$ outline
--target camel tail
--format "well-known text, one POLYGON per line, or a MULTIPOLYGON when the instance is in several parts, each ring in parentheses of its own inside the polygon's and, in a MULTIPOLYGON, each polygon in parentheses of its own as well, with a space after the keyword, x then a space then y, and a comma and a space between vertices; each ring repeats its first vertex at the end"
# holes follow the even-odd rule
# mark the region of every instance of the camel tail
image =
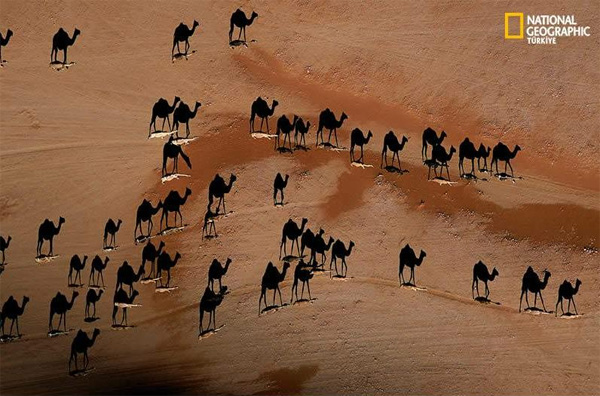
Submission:
POLYGON ((180 153, 182 157, 186 163, 189 169, 190 168, 191 170, 192 166, 189 156, 188 156, 182 151, 180 151, 180 153))

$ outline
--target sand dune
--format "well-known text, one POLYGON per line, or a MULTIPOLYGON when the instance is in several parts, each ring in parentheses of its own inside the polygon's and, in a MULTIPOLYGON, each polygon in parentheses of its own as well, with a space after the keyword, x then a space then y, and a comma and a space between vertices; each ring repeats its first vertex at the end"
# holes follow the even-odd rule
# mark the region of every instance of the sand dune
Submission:
MULTIPOLYGON (((32 298, 19 322, 23 338, 0 346, 0 389, 3 394, 155 394, 160 393, 311 394, 600 394, 598 235, 600 231, 597 94, 599 86, 597 39, 565 40, 564 45, 533 47, 503 41, 503 13, 515 7, 525 12, 569 12, 597 31, 599 6, 593 2, 522 5, 442 1, 421 3, 387 1, 371 4, 352 1, 212 2, 99 2, 49 1, 44 4, 3 0, 0 27, 16 33, 1 55, 9 61, 0 71, 0 235, 13 237, 0 281, 0 300, 27 295, 32 298), (278 256, 283 223, 308 217, 308 227, 357 245, 348 259, 348 279, 333 281, 326 272, 311 280, 312 302, 292 305, 258 316, 259 281, 269 260, 282 268, 278 256), (125 260, 138 270, 143 244, 133 244, 135 210, 144 197, 155 203, 173 189, 182 193, 188 186, 193 192, 182 211, 185 229, 152 240, 163 240, 171 256, 180 251, 182 258, 171 272, 173 291, 155 294, 153 284, 137 284, 139 307, 129 309, 129 329, 110 329, 117 267, 125 260), (374 137, 365 149, 365 169, 351 166, 348 153, 315 148, 315 125, 306 137, 309 150, 279 155, 271 138, 254 139, 249 133, 250 104, 258 95, 280 103, 269 123, 273 131, 278 116, 297 114, 314 125, 324 107, 350 116, 338 133, 340 145, 348 147, 351 129, 373 130, 374 137), (522 180, 459 180, 456 159, 451 161, 451 186, 429 182, 421 158, 421 133, 426 126, 449 133, 445 144, 458 146, 465 136, 491 146, 499 140, 524 147, 512 164, 522 180), (48 304, 58 290, 70 297, 66 279, 72 254, 111 257, 104 275, 107 290, 97 305, 98 321, 84 323, 85 286, 68 317, 69 336, 47 337, 48 304), (152 105, 161 96, 171 102, 176 94, 189 104, 203 102, 190 127, 193 140, 183 147, 194 165, 188 170, 180 160, 179 172, 189 176, 161 182, 162 146, 167 138, 147 139, 152 105), (570 320, 518 312, 521 277, 528 266, 553 272, 543 296, 547 309, 554 310, 558 287, 564 279, 584 281, 575 299, 581 316, 570 320), (206 286, 208 266, 214 258, 234 260, 223 282, 231 290, 215 314, 220 332, 198 341, 198 303, 206 286), (231 213, 215 220, 219 238, 201 240, 209 184, 216 173, 239 178, 225 200, 231 213), (96 326, 102 331, 90 353, 91 373, 74 379, 67 375, 70 343, 79 327, 89 332, 96 326), (68 53, 73 66, 58 73, 48 66, 51 36, 60 27, 83 32, 68 53), (420 291, 398 286, 398 251, 407 243, 428 253, 423 265, 415 271, 420 291), (47 217, 56 222, 60 215, 67 219, 54 243, 55 260, 41 265, 34 261, 38 225, 47 217), (380 169, 382 138, 391 129, 410 138, 401 156, 404 175, 380 169), (261 14, 247 32, 249 47, 227 46, 228 16, 238 7, 261 14), (492 305, 471 300, 472 266, 480 259, 501 273, 490 285, 492 305), (196 53, 188 59, 170 62, 173 27, 196 19, 201 25, 190 41, 196 53), (102 232, 107 218, 124 219, 114 252, 102 252, 102 232), (276 173, 290 174, 284 207, 273 207, 272 184, 276 173)), ((284 302, 290 302, 293 266, 281 286, 284 302)), ((87 284, 88 267, 81 274, 87 284)))

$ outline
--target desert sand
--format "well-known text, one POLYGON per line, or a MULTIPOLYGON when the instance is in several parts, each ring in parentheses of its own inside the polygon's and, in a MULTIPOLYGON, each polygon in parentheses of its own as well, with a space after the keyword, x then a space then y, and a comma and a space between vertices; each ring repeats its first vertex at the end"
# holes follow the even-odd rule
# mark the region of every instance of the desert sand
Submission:
MULTIPOLYGON (((0 283, 0 301, 29 295, 31 300, 19 322, 23 338, 0 345, 0 390, 1 394, 508 394, 600 394, 599 147, 598 93, 600 86, 598 40, 600 6, 594 1, 567 1, 555 6, 545 3, 439 1, 426 3, 386 0, 373 4, 356 1, 291 1, 29 2, 0 0, 0 29, 11 28, 16 34, 1 53, 8 62, 0 71, 0 235, 13 237, 0 283), (299 223, 305 216, 309 228, 357 245, 348 259, 348 279, 332 280, 326 272, 311 280, 313 301, 258 315, 259 284, 267 262, 283 266, 278 257, 282 226, 290 217, 299 223), (182 209, 185 230, 163 237, 168 253, 183 255, 172 273, 173 292, 156 294, 153 285, 136 283, 139 307, 129 309, 129 330, 112 330, 110 320, 117 268, 125 259, 137 270, 143 245, 133 243, 135 210, 144 197, 155 203, 173 189, 182 193, 189 186, 193 193, 182 209), (320 111, 327 107, 350 116, 338 133, 341 146, 348 147, 351 128, 374 131, 365 153, 366 170, 351 166, 348 153, 314 148, 315 126, 306 138, 311 150, 282 155, 273 149, 273 140, 251 138, 248 127, 250 105, 257 96, 280 102, 269 124, 274 129, 278 116, 298 114, 315 125, 320 111), (452 185, 429 182, 421 158, 421 133, 427 126, 449 133, 444 144, 458 146, 465 136, 491 146, 499 141, 524 148, 512 163, 519 180, 459 180, 456 156, 451 163, 452 185), (163 139, 147 139, 152 104, 161 96, 171 101, 176 94, 189 104, 203 103, 190 128, 197 139, 184 147, 193 164, 191 171, 180 160, 179 171, 192 177, 160 183, 163 139), (97 305, 99 321, 84 323, 85 286, 68 316, 69 336, 47 337, 49 301, 59 290, 70 296, 66 278, 71 255, 111 257, 105 275, 106 293, 97 305), (503 40, 503 12, 571 13, 595 32, 590 39, 562 39, 557 46, 534 46, 503 40), (563 279, 584 281, 575 299, 580 316, 572 319, 518 312, 521 279, 527 266, 553 273, 543 294, 547 309, 552 311, 563 279), (209 263, 229 257, 234 261, 222 282, 231 290, 215 314, 221 331, 198 340, 198 302, 205 288, 209 263), (209 183, 216 173, 239 178, 225 201, 233 213, 216 221, 218 239, 200 239, 209 183), (102 332, 89 353, 92 372, 76 379, 68 375, 69 346, 78 328, 91 332, 97 326, 102 332), (62 25, 70 34, 76 26, 82 33, 68 55, 74 67, 58 72, 48 67, 52 36, 62 25), (42 265, 34 261, 38 225, 47 217, 56 222, 61 215, 67 220, 53 244, 57 259, 42 265), (383 137, 390 130, 410 138, 400 158, 406 174, 392 174, 378 168, 383 137), (398 287, 398 252, 407 243, 428 255, 416 272, 418 290, 398 287), (480 259, 501 275, 490 285, 491 299, 500 303, 484 305, 471 300, 472 266, 480 259), (239 6, 261 16, 247 29, 248 47, 228 47, 228 17, 239 6), (189 41, 196 52, 188 60, 170 61, 173 29, 182 21, 190 26, 195 18, 201 25, 189 41), (102 252, 102 234, 107 218, 123 219, 116 252, 102 252), (277 172, 290 175, 284 207, 273 207, 271 186, 277 172)), ((281 285, 284 300, 289 303, 292 270, 281 285)), ((87 284, 89 265, 81 275, 87 284)))

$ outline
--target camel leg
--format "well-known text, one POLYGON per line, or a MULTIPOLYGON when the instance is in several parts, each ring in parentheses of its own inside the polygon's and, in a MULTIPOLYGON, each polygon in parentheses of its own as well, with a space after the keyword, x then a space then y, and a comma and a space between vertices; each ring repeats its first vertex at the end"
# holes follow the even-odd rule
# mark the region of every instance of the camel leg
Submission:
POLYGON ((203 318, 204 312, 200 306, 199 311, 199 334, 202 334, 203 332, 203 318))
POLYGON ((471 173, 474 175, 475 174, 474 169, 474 158, 471 159, 472 165, 472 169, 471 173))
POLYGON ((269 126, 268 117, 267 115, 266 119, 267 133, 270 131, 269 126))
POLYGON ((18 317, 16 317, 15 320, 17 333, 17 337, 20 337, 20 333, 19 326, 18 317))
POLYGON ((99 276, 102 280, 102 286, 105 287, 105 285, 103 277, 103 273, 101 272, 100 271, 99 276))
POLYGON ((559 296, 559 297, 555 306, 555 316, 557 316, 558 308, 559 304, 561 304, 561 310, 564 315, 564 310, 562 306, 562 297, 559 296))
POLYGON ((334 129, 334 133, 336 144, 336 148, 339 147, 337 136, 337 129, 334 129))
POLYGON ((170 270, 167 270, 167 280, 166 287, 169 287, 170 279, 170 270))
POLYGON ((244 29, 240 27, 240 30, 237 41, 240 41, 242 33, 242 29, 244 29))
POLYGON ((96 316, 96 306, 94 301, 93 306, 93 313, 92 317, 95 318, 96 316))
POLYGON ((485 283, 485 289, 486 293, 485 298, 488 299, 489 293, 490 295, 489 288, 487 281, 485 283))
POLYGON ((247 41, 246 36, 246 30, 245 32, 246 28, 245 25, 243 29, 244 35, 244 42, 245 42, 247 41))
POLYGON ((92 267, 92 271, 90 272, 90 276, 88 280, 88 284, 91 286, 96 284, 92 282, 93 280, 93 276, 94 272, 92 267))
POLYGON ((50 245, 50 250, 48 255, 51 256, 53 255, 53 239, 52 237, 49 241, 50 245))
POLYGON ((86 302, 85 311, 85 318, 88 318, 89 316, 89 304, 90 303, 86 302))
POLYGON ((281 292, 279 286, 277 286, 277 291, 279 295, 280 299, 280 305, 283 306, 282 297, 281 292))
POLYGON ((261 122, 260 129, 261 133, 263 131, 262 127, 263 129, 264 118, 261 117, 261 122))
POLYGON ((87 355, 87 350, 82 354, 84 355, 83 358, 84 366, 83 370, 86 370, 88 366, 89 362, 88 353, 87 355))
POLYGON ((305 282, 302 282, 301 298, 301 299, 303 298, 303 294, 305 285, 305 282))
MULTIPOLYGON (((261 312, 261 303, 264 296, 265 298, 265 289, 263 288, 261 292, 261 294, 259 298, 259 316, 261 312)), ((266 301, 266 297, 265 300, 265 305, 267 305, 266 301)))
POLYGON ((65 47, 64 51, 64 55, 63 64, 66 64, 67 62, 67 51, 68 47, 65 47))
POLYGON ((363 163, 364 163, 364 150, 362 145, 361 148, 361 153, 360 162, 363 163))
POLYGON ((12 332, 15 321, 13 318, 11 321, 11 326, 9 332, 9 336, 13 335, 12 334, 12 332))
POLYGON ((272 306, 276 306, 275 305, 276 289, 274 289, 273 292, 273 299, 272 306))
MULTIPOLYGON (((577 315, 578 315, 577 309, 575 303, 573 296, 570 300, 571 302, 572 300, 574 307, 576 316, 577 315)), ((18 327, 18 322, 17 324, 17 329, 18 327)))
POLYGON ((510 161, 507 161, 507 163, 511 170, 511 176, 514 177, 514 173, 511 163, 510 165, 510 161))
POLYGON ((544 311, 545 313, 546 311, 546 310, 543 299, 541 292, 540 290, 539 294, 542 304, 544 311))

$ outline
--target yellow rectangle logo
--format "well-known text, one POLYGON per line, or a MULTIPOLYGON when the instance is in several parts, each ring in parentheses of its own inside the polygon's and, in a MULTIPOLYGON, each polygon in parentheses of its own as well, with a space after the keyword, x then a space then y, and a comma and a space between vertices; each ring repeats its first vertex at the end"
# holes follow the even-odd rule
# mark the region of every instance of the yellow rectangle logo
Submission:
POLYGON ((524 35, 524 13, 519 13, 513 12, 511 13, 505 13, 505 39, 523 39, 524 35), (509 21, 512 18, 519 18, 519 34, 510 34, 509 21))

